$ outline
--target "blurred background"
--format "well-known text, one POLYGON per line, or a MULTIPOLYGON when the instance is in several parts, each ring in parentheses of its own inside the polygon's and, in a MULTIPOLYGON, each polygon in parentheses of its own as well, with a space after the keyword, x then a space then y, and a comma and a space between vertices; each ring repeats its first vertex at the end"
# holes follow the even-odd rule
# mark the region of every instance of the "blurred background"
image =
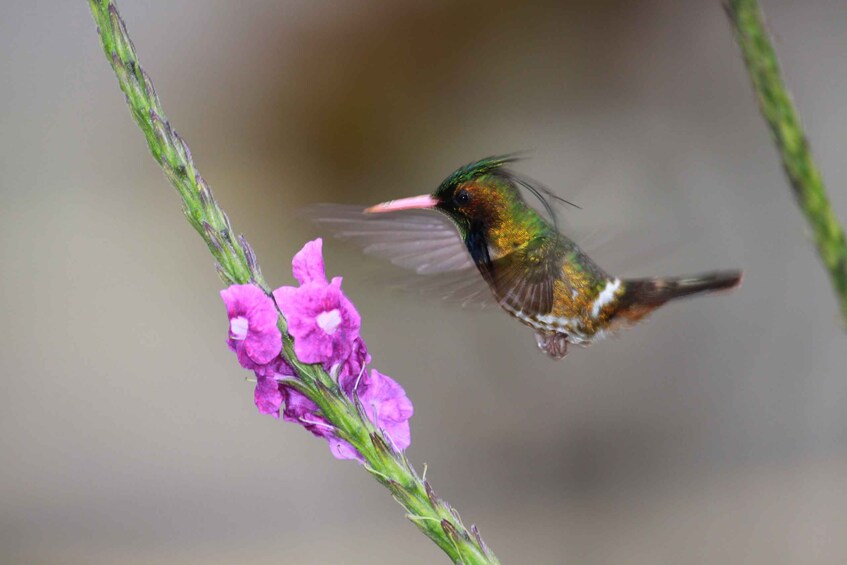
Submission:
MULTIPOLYGON (((490 154, 526 149, 531 157, 518 168, 584 208, 561 211, 570 223, 633 234, 596 250, 597 260, 617 275, 683 274, 716 268, 745 268, 745 286, 734 294, 677 303, 641 326, 554 363, 537 352, 531 331, 496 311, 467 312, 387 289, 379 280, 379 263, 334 240, 325 244, 328 272, 344 275, 345 290, 361 311, 374 365, 403 384, 415 405, 409 456, 468 523, 475 522, 504 563, 844 563, 847 559, 847 346, 833 295, 784 178, 720 4, 716 1, 385 2, 136 0, 120 6, 145 67, 154 79, 170 120, 190 144, 197 163, 238 230, 248 235, 270 284, 291 284, 290 257, 318 231, 298 218, 299 207, 318 202, 367 203, 430 191, 457 166, 490 154)), ((210 255, 181 216, 178 200, 149 156, 104 58, 85 2, 4 1, 0 25, 0 401, 0 560, 4 563, 441 563, 445 557, 407 522, 391 497, 354 463, 334 461, 322 440, 256 412, 244 373, 224 344, 227 324, 210 255)), ((785 71, 841 221, 846 221, 847 13, 841 0, 764 1, 785 71)))

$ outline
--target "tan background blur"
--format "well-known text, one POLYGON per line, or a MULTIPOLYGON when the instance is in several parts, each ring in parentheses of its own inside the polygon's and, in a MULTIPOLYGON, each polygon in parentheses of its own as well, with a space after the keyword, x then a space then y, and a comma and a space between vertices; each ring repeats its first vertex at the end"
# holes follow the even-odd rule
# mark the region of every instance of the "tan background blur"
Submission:
MULTIPOLYGON (((845 563, 847 554, 847 344, 826 277, 809 245, 718 1, 421 2, 126 1, 120 7, 172 122, 190 143, 198 164, 237 228, 248 235, 272 284, 290 283, 289 258, 316 230, 295 220, 298 207, 317 202, 365 203, 429 191, 455 167, 491 153, 532 150, 521 169, 584 207, 564 214, 587 226, 635 226, 628 245, 649 247, 643 257, 612 245, 597 252, 606 267, 620 275, 677 274, 742 266, 748 276, 739 293, 671 305, 642 327, 553 363, 537 352, 530 331, 496 312, 460 312, 374 285, 378 265, 336 242, 326 243, 328 270, 345 276, 345 288, 360 310, 375 365, 401 382, 416 405, 410 457, 469 523, 475 522, 504 563, 845 563)), ((389 495, 352 462, 335 462, 323 441, 256 412, 245 374, 225 347, 226 321, 211 258, 180 215, 177 199, 147 153, 100 50, 85 2, 4 1, 0 25, 0 302, 0 560, 4 563, 440 563, 444 556, 410 525, 389 495)), ((847 221, 847 7, 842 0, 765 1, 787 76, 841 220, 847 221)))

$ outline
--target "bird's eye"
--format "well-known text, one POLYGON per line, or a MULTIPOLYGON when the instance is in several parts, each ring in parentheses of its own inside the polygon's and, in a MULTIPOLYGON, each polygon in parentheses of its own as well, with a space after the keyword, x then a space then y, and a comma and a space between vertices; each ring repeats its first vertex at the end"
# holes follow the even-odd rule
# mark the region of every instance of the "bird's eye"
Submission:
POLYGON ((456 192, 454 199, 455 203, 460 206, 463 206, 468 204, 470 200, 470 195, 465 189, 461 189, 456 192))

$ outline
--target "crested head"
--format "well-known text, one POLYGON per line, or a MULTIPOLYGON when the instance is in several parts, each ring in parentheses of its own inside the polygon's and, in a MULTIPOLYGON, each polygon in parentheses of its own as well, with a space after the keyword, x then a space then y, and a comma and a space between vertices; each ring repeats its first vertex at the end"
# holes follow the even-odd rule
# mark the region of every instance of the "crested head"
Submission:
POLYGON ((458 169, 443 181, 431 197, 437 202, 435 208, 450 216, 463 232, 478 226, 492 227, 497 224, 514 218, 515 214, 528 209, 518 188, 514 174, 507 169, 507 165, 518 159, 510 156, 487 157, 458 169))
POLYGON ((398 199, 377 204, 366 209, 364 213, 384 213, 413 209, 435 209, 451 218, 465 241, 470 235, 478 241, 486 240, 495 247, 513 248, 547 230, 556 231, 533 209, 526 204, 520 190, 521 186, 537 196, 555 224, 555 213, 546 197, 558 198, 543 187, 536 185, 508 169, 508 165, 518 160, 513 156, 496 156, 482 159, 460 168, 447 177, 432 194, 398 199))
POLYGON ((519 158, 513 155, 504 155, 500 156, 490 156, 468 164, 456 170, 441 183, 438 192, 471 181, 488 174, 499 174, 505 176, 510 176, 510 174, 506 169, 507 166, 519 160, 519 158))

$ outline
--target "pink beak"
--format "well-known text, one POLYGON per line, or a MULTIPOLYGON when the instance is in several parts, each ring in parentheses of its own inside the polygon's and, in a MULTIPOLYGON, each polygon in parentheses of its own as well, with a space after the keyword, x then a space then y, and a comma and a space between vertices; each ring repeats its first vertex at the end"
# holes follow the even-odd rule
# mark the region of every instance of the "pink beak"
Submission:
POLYGON ((383 213, 401 210, 434 208, 438 203, 438 200, 429 195, 421 195, 412 197, 389 201, 377 204, 364 210, 365 213, 383 213))

